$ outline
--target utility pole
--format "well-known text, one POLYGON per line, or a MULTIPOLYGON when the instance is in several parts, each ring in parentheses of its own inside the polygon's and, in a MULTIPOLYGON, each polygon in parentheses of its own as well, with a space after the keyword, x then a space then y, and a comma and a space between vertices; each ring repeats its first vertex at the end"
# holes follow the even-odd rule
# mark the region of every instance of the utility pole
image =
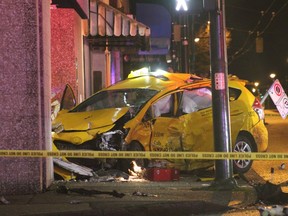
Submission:
POLYGON ((191 46, 190 44, 191 50, 191 73, 194 74, 195 74, 196 70, 195 69, 196 58, 195 51, 196 53, 195 40, 194 42, 195 36, 195 18, 193 14, 191 17, 191 27, 190 31, 191 39, 193 39, 189 41, 191 41, 191 46))
POLYGON ((106 42, 105 57, 105 62, 106 60, 105 65, 106 63, 105 68, 105 76, 106 78, 105 83, 105 87, 107 87, 111 85, 111 52, 109 51, 108 44, 108 39, 106 42))
MULTIPOLYGON (((226 42, 225 29, 225 0, 206 0, 196 1, 176 0, 176 11, 184 13, 199 13, 205 11, 210 13, 210 48, 211 58, 210 62, 211 66, 212 96, 213 123, 214 137, 214 148, 216 152, 231 152, 232 148, 231 140, 230 113, 228 93, 228 75, 226 42)), ((235 188, 237 184, 233 177, 233 170, 232 161, 228 159, 215 160, 215 180, 211 186, 220 189, 230 189, 235 188)))
MULTIPOLYGON (((210 11, 210 27, 211 61, 211 70, 212 92, 213 121, 214 133, 214 146, 216 152, 230 152, 232 148, 231 141, 230 114, 228 92, 228 78, 227 55, 226 47, 225 26, 225 0, 215 0, 217 4, 215 9, 210 11)), ((225 189, 231 189, 237 186, 236 182, 233 178, 233 172, 232 161, 228 159, 215 160, 215 167, 216 171, 215 175, 215 179, 212 185, 213 186, 225 189)))
POLYGON ((188 14, 186 13, 182 15, 181 14, 182 21, 181 19, 182 29, 181 33, 182 37, 182 44, 181 54, 182 72, 189 73, 189 38, 188 34, 189 30, 188 25, 188 14))

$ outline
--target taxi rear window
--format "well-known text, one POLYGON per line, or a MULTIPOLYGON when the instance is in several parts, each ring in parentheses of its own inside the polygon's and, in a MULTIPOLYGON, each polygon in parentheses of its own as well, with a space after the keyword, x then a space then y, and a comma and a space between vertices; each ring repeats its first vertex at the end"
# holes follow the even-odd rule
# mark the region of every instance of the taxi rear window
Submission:
POLYGON ((229 87, 229 97, 230 101, 237 100, 241 94, 241 90, 229 87))

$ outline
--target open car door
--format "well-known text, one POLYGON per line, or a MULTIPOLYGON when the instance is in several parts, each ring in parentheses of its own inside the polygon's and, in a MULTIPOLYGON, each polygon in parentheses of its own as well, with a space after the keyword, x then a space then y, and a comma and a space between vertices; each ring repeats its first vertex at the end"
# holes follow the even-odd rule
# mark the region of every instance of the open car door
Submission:
POLYGON ((67 83, 63 93, 60 105, 60 110, 65 109, 65 110, 69 110, 75 106, 76 105, 76 101, 74 93, 70 85, 68 84, 67 83))
POLYGON ((66 84, 61 100, 61 102, 60 104, 58 100, 51 101, 51 120, 53 121, 56 117, 57 116, 59 111, 64 110, 69 110, 75 106, 76 105, 76 101, 74 93, 70 85, 68 84, 66 84))

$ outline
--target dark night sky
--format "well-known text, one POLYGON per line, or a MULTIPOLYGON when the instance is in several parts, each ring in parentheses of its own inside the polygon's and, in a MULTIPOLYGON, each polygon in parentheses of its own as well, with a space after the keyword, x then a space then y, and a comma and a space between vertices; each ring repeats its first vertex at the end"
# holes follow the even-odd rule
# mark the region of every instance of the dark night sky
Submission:
POLYGON ((228 0, 226 3, 226 27, 231 31, 232 37, 231 45, 228 50, 229 64, 229 72, 251 81, 258 80, 263 83, 269 82, 269 74, 273 72, 277 74, 279 79, 284 86, 285 84, 285 78, 288 74, 288 66, 287 62, 288 54, 288 1, 284 0, 228 0), (263 53, 256 53, 255 48, 255 38, 258 31, 263 38, 264 46, 263 53), (240 55, 234 55, 238 50, 243 50, 240 55), (276 12, 273 19, 272 12, 276 12), (233 54, 235 58, 232 61, 233 54))
MULTIPOLYGON (((231 32, 232 39, 227 51, 228 57, 228 73, 236 75, 243 79, 247 79, 251 81, 259 81, 263 84, 270 82, 269 78, 269 74, 273 72, 277 74, 277 77, 283 85, 286 85, 285 79, 288 79, 288 64, 287 60, 288 56, 288 0, 225 0, 226 16, 226 26, 231 32), (263 53, 256 53, 255 44, 255 40, 257 32, 263 37, 264 47, 263 53), (275 14, 274 19, 272 15, 273 11, 275 14), (234 54, 238 52, 238 56, 234 54)), ((171 9, 171 3, 175 0, 135 0, 135 2, 155 3, 159 2, 165 5, 170 4, 171 9)))

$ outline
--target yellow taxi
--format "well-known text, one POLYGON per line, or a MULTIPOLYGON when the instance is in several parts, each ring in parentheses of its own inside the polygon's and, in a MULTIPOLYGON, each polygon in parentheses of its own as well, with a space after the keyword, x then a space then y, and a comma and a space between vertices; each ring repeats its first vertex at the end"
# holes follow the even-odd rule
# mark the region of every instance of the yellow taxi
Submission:
MULTIPOLYGON (((132 71, 126 79, 99 91, 78 105, 69 110, 61 110, 52 124, 52 131, 53 146, 55 150, 70 150, 81 151, 85 150, 106 151, 174 151, 197 152, 214 152, 212 103, 211 80, 184 73, 171 73, 163 71, 150 72, 145 68, 136 71, 132 71)), ((231 124, 231 132, 233 151, 238 152, 262 152, 267 150, 268 144, 268 132, 263 122, 264 116, 264 111, 259 101, 245 86, 245 81, 241 80, 234 76, 229 76, 229 93, 231 124)), ((118 168, 122 170, 128 170, 132 159, 118 159, 109 158, 105 160, 92 158, 72 158, 58 159, 54 158, 55 174, 67 177, 72 172, 78 175, 90 175, 90 171, 105 168, 118 168)), ((213 166, 214 160, 200 160, 170 160, 174 167, 183 170, 191 170, 213 166)), ((252 160, 233 160, 234 170, 238 172, 245 172, 249 170, 252 164, 252 160)), ((149 161, 145 159, 136 159, 138 165, 147 166, 149 161)))

